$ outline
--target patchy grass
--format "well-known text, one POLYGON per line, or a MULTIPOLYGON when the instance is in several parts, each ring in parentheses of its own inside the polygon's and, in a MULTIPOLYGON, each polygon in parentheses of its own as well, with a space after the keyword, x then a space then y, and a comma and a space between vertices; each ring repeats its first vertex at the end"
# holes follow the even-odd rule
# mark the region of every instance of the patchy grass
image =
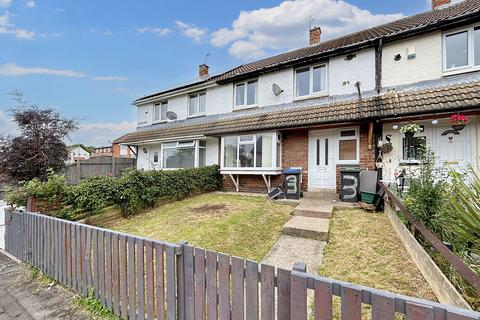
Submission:
POLYGON ((261 260, 273 245, 279 236, 283 225, 288 219, 292 207, 271 202, 262 197, 250 197, 213 193, 209 193, 192 197, 184 200, 167 203, 144 213, 128 218, 123 218, 112 209, 107 210, 106 214, 98 219, 90 219, 86 222, 124 232, 166 241, 174 242, 185 240, 194 245, 257 261, 261 260))
POLYGON ((93 289, 90 289, 87 297, 80 296, 78 295, 75 297, 74 304, 79 307, 87 311, 94 320, 121 320, 121 318, 117 316, 100 302, 100 300, 94 298, 94 294, 93 289))
MULTIPOLYGON (((324 276, 410 296, 436 301, 435 296, 408 253, 390 223, 385 213, 372 213, 357 209, 336 210, 330 224, 330 239, 324 253, 324 261, 319 273, 324 276)), ((370 314, 369 308, 363 307, 363 319, 370 319, 370 314)), ((335 298, 335 319, 339 314, 339 301, 335 298)))

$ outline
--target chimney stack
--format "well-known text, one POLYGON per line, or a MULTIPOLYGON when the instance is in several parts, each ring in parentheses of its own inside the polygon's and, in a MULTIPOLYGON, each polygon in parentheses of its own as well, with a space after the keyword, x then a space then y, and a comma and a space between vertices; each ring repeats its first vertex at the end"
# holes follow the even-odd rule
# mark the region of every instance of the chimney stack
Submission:
POLYGON ((321 38, 321 28, 317 26, 314 26, 310 28, 309 33, 309 43, 311 46, 320 44, 321 38))
POLYGON ((432 9, 440 9, 444 7, 449 5, 451 2, 451 0, 432 0, 432 9))
POLYGON ((210 78, 209 77, 209 66, 205 64, 201 64, 200 66, 199 64, 199 78, 204 79, 210 78))

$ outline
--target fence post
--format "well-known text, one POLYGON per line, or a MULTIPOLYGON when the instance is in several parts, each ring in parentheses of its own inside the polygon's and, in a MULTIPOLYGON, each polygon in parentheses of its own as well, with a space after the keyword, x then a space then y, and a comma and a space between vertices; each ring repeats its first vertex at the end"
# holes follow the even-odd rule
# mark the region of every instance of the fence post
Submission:
POLYGON ((306 272, 306 264, 303 262, 295 262, 292 268, 292 272, 290 278, 290 320, 307 320, 308 316, 307 307, 307 279, 305 274, 306 272))
POLYGON ((76 175, 75 184, 81 183, 80 182, 81 178, 80 174, 81 176, 81 161, 77 160, 76 165, 76 175))
POLYGON ((184 271, 185 273, 184 262, 184 246, 189 243, 187 241, 183 240, 178 242, 180 246, 176 252, 177 258, 177 312, 179 320, 185 320, 185 276, 184 271))
POLYGON ((299 272, 306 273, 306 264, 303 262, 297 262, 293 264, 292 270, 295 271, 299 272))
POLYGON ((111 174, 114 178, 116 175, 116 159, 112 154, 112 161, 111 174))

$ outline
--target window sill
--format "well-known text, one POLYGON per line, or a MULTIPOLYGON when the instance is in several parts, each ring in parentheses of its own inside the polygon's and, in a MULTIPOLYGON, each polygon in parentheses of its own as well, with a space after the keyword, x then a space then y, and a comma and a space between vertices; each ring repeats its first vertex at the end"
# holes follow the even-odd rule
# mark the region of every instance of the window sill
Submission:
POLYGON ((336 160, 335 164, 338 165, 358 165, 360 164, 359 160, 336 160))
POLYGON ((402 165, 407 165, 411 166, 416 165, 421 165, 421 160, 401 160, 399 164, 402 165))
POLYGON ((320 92, 322 93, 318 93, 305 96, 294 97, 293 101, 300 101, 317 98, 323 97, 327 97, 329 95, 328 92, 320 92))
POLYGON ((187 116, 187 119, 202 117, 204 117, 207 115, 204 113, 200 114, 191 115, 187 116))
POLYGON ((282 168, 220 168, 220 173, 222 174, 226 174, 247 175, 260 175, 264 174, 269 175, 278 175, 282 174, 283 170, 282 168))
POLYGON ((252 109, 258 108, 258 104, 254 104, 256 105, 239 106, 235 106, 231 109, 234 111, 240 111, 252 109))
POLYGON ((152 124, 158 124, 165 123, 168 121, 166 120, 160 120, 152 122, 152 124))
POLYGON ((480 71, 480 66, 476 66, 472 67, 473 66, 466 66, 468 67, 463 67, 461 68, 443 71, 442 76, 446 77, 456 75, 473 72, 480 71))

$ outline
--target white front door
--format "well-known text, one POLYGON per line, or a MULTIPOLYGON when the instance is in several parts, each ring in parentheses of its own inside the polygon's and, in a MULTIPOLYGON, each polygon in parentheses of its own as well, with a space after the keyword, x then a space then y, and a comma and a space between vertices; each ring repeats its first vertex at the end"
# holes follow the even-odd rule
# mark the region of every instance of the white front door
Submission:
POLYGON ((335 150, 335 136, 331 133, 311 133, 309 139, 308 162, 308 179, 309 189, 336 189, 335 150))
POLYGON ((454 134, 453 132, 443 135, 441 134, 451 128, 447 127, 441 127, 436 129, 436 137, 437 141, 436 146, 437 161, 440 166, 455 167, 466 167, 471 160, 470 154, 467 141, 468 127, 458 132, 460 134, 454 134))

